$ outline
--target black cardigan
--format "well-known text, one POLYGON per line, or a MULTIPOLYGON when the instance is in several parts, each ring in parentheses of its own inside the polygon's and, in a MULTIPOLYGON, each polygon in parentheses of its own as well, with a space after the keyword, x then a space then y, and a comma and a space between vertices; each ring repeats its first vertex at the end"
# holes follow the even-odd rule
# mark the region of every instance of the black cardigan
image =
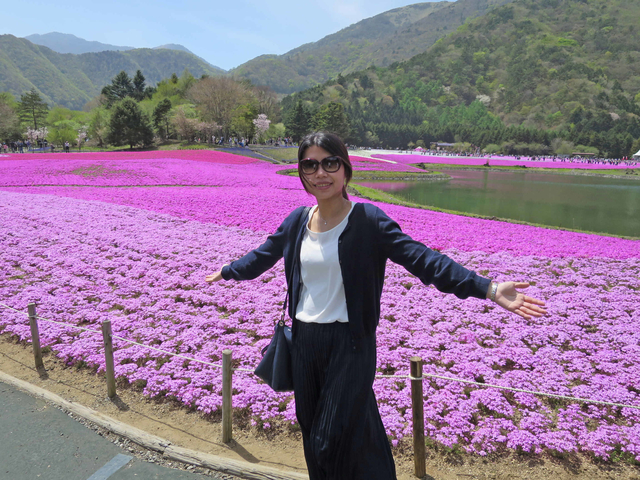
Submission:
MULTIPOLYGON (((401 231, 400 226, 376 206, 366 203, 357 203, 350 214, 347 225, 339 238, 338 252, 344 286, 350 329, 355 346, 358 340, 374 334, 379 321, 381 297, 387 259, 401 265, 426 285, 432 284, 440 291, 453 294, 462 299, 470 297, 486 298, 490 281, 463 267, 445 255, 430 249, 401 231)), ((246 280, 256 278, 274 265, 280 258, 284 257, 289 297, 288 316, 294 318, 302 286, 300 272, 299 253, 306 225, 305 219, 301 218, 308 210, 300 206, 285 219, 275 233, 269 236, 261 246, 223 268, 221 276, 225 279, 246 280)), ((292 322, 295 338, 296 322, 292 322)))

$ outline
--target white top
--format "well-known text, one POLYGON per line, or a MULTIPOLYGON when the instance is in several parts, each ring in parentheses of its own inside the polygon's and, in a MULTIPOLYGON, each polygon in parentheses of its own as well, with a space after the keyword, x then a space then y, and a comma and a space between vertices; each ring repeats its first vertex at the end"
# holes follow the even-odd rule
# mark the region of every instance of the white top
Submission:
POLYGON ((314 232, 309 227, 309 222, 313 214, 317 209, 317 205, 310 210, 300 252, 302 288, 300 300, 297 306, 296 317, 300 321, 308 323, 317 323, 348 322, 348 315, 345 294, 338 253, 338 241, 347 224, 349 216, 355 204, 351 201, 351 210, 337 226, 325 232, 314 232))

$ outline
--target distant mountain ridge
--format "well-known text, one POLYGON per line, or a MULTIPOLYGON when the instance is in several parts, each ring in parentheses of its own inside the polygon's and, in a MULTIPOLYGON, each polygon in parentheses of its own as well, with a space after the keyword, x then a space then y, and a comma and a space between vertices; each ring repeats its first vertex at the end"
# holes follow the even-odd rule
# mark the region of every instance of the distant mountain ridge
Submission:
POLYGON ((71 34, 56 32, 51 32, 44 34, 35 34, 23 37, 34 44, 47 47, 56 52, 65 54, 66 53, 74 54, 93 53, 105 51, 124 51, 136 49, 130 46, 119 46, 103 43, 96 41, 89 41, 71 34))
MULTIPOLYGON (((46 34, 35 34, 24 37, 26 39, 37 45, 43 46, 47 47, 56 52, 64 54, 68 53, 73 54, 96 53, 106 51, 127 51, 136 49, 139 47, 123 46, 119 46, 103 43, 96 41, 89 41, 71 34, 56 32, 51 32, 46 34)), ((221 73, 226 70, 211 64, 201 57, 197 56, 187 48, 179 44, 165 44, 153 48, 154 50, 165 49, 181 51, 189 53, 196 56, 221 73)))
POLYGON ((162 79, 170 77, 172 73, 181 74, 186 68, 196 77, 203 75, 220 75, 220 71, 191 53, 164 48, 156 49, 136 49, 124 51, 105 51, 79 54, 60 54, 47 47, 37 45, 23 38, 18 38, 12 35, 0 35, 0 91, 8 91, 18 98, 25 92, 35 88, 47 103, 60 105, 73 109, 80 109, 95 96, 122 70, 133 76, 138 69, 142 71, 148 85, 154 85, 162 79))
POLYGON ((346 74, 366 68, 371 65, 384 67, 398 61, 403 61, 425 51, 439 39, 454 31, 468 19, 481 16, 493 8, 509 3, 515 0, 459 0, 455 2, 448 1, 420 3, 394 9, 361 21, 314 43, 305 44, 282 55, 262 55, 229 71, 233 75, 250 79, 255 84, 268 86, 281 94, 293 93, 322 83, 341 74, 346 74))

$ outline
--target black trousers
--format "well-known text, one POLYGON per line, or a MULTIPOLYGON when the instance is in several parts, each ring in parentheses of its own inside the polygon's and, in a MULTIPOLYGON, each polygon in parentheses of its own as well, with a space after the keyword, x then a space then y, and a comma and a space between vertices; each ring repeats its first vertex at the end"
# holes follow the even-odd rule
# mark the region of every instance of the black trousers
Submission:
POLYGON ((294 388, 297 418, 302 431, 304 452, 310 480, 396 480, 395 467, 390 447, 372 388, 376 364, 376 348, 375 337, 369 338, 354 350, 348 324, 336 323, 324 324, 297 322, 292 352, 294 388))

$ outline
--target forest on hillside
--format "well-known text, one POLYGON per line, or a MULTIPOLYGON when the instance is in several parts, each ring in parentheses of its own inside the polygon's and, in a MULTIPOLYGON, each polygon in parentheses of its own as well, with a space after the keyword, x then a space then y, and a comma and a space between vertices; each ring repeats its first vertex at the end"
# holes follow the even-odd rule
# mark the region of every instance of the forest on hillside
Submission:
POLYGON ((640 4, 631 0, 521 0, 496 9, 459 27, 456 32, 440 40, 426 52, 386 68, 371 67, 366 70, 343 76, 285 98, 282 103, 285 115, 292 115, 299 103, 312 114, 330 102, 341 103, 351 123, 353 142, 370 145, 401 147, 419 140, 427 144, 431 141, 468 142, 478 147, 523 152, 549 153, 554 138, 578 146, 595 148, 604 154, 615 157, 627 155, 640 135, 640 37, 635 19, 640 18, 640 4))

